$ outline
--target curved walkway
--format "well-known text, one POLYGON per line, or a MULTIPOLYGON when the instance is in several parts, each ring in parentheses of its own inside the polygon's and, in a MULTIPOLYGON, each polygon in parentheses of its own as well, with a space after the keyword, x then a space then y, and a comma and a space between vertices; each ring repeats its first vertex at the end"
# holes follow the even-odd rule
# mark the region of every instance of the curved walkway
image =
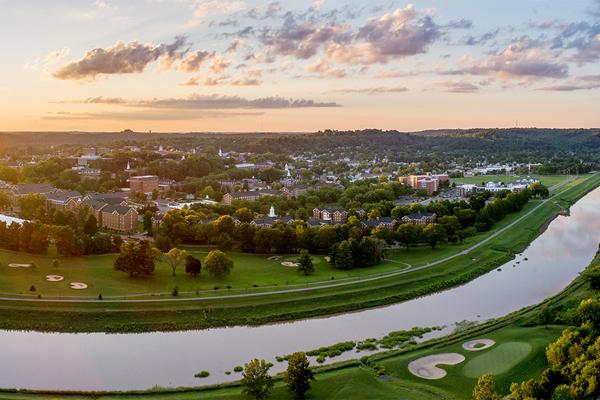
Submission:
MULTIPOLYGON (((232 294, 203 297, 178 298, 160 299, 131 299, 127 300, 119 299, 105 299, 101 300, 95 299, 35 298, 24 298, 0 297, 0 301, 31 302, 62 303, 154 303, 181 302, 197 302, 228 299, 257 297, 298 293, 348 286, 386 279, 429 268, 446 262, 458 257, 465 255, 487 243, 507 231, 540 208, 557 195, 555 194, 539 202, 539 204, 523 215, 506 226, 493 233, 489 236, 466 249, 452 255, 423 265, 383 274, 362 279, 358 279, 350 281, 331 283, 326 285, 280 290, 267 292, 232 294)), ((555 190, 563 186, 577 178, 577 176, 572 176, 551 187, 550 190, 555 190)), ((590 175, 584 182, 591 178, 590 175)))

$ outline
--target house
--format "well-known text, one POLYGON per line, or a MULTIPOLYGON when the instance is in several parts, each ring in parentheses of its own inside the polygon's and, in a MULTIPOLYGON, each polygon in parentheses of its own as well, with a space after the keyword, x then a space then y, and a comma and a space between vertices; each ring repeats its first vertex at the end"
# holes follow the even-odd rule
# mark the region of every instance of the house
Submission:
POLYGON ((435 213, 427 212, 419 212, 417 213, 412 213, 402 217, 402 221, 406 223, 415 224, 430 224, 435 222, 437 216, 435 213))
POLYGON ((124 233, 134 232, 136 230, 138 221, 138 213, 134 208, 126 206, 105 204, 105 206, 100 209, 100 214, 99 225, 101 228, 124 233))
POLYGON ((287 186, 281 189, 282 192, 288 197, 292 198, 296 198, 307 193, 310 189, 316 190, 317 188, 313 186, 306 184, 297 184, 295 185, 287 186))
POLYGON ((348 218, 348 212, 346 209, 338 208, 313 208, 313 218, 319 220, 337 222, 346 222, 348 218))
POLYGON ((372 229, 376 228, 385 229, 392 231, 396 228, 397 222, 394 218, 388 217, 382 217, 375 219, 371 219, 361 222, 366 229, 370 228, 372 229))

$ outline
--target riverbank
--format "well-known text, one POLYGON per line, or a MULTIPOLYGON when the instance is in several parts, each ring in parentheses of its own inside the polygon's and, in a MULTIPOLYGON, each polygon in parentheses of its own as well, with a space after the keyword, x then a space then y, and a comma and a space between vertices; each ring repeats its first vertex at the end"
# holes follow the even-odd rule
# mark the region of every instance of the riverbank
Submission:
MULTIPOLYGON (((498 346, 504 343, 523 343, 529 345, 531 350, 517 357, 519 362, 509 363, 510 369, 495 374, 498 389, 505 394, 512 382, 537 377, 545 367, 545 347, 557 338, 565 326, 538 324, 534 323, 546 308, 568 312, 584 298, 598 297, 598 293, 591 289, 588 282, 580 275, 563 291, 539 304, 525 308, 500 318, 439 338, 405 348, 376 354, 356 360, 352 360, 315 368, 316 380, 307 398, 311 399, 356 400, 367 398, 390 399, 401 398, 418 400, 432 398, 450 400, 468 398, 477 379, 472 373, 475 358, 487 354, 483 352, 464 353, 461 345, 467 341, 484 337, 494 340, 498 346), (443 380, 425 381, 408 373, 407 364, 414 359, 432 354, 445 352, 461 352, 467 356, 467 360, 459 365, 442 367, 449 373, 443 380)), ((113 399, 150 400, 200 399, 209 400, 244 399, 238 381, 227 384, 198 388, 182 388, 167 390, 157 388, 147 391, 109 392, 29 391, 5 390, 0 392, 0 398, 10 400, 32 400, 45 399, 49 397, 68 400, 113 399)), ((275 378, 276 384, 271 398, 293 399, 286 390, 280 376, 275 378)), ((600 265, 600 251, 588 268, 600 265)), ((493 366, 500 371, 507 365, 493 366)))
POLYGON ((84 332, 137 332, 159 330, 181 330, 236 325, 259 325, 265 323, 334 314, 395 303, 463 284, 491 270, 511 259, 540 234, 540 229, 546 221, 600 184, 600 174, 589 177, 581 177, 556 190, 550 200, 524 210, 528 215, 501 235, 490 240, 465 254, 458 254, 446 261, 417 270, 409 270, 388 278, 354 283, 344 286, 328 287, 282 294, 278 293, 263 293, 259 296, 221 299, 204 299, 200 301, 174 301, 136 304, 100 302, 85 304, 4 301, 0 303, 0 327, 7 329, 31 329, 41 331, 84 332))

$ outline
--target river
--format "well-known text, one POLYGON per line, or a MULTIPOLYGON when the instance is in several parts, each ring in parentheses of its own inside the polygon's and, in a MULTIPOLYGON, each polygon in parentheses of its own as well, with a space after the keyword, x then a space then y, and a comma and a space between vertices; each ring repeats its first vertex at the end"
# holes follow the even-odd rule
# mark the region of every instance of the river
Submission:
MULTIPOLYGON (((399 304, 334 316, 252 327, 243 326, 195 331, 131 334, 83 334, 0 331, 0 352, 2 359, 0 387, 57 390, 118 390, 145 389, 153 387, 195 386, 240 379, 240 373, 224 374, 256 356, 274 362, 273 372, 281 371, 286 365, 275 361, 275 356, 302 350, 308 350, 342 341, 384 336, 390 331, 408 329, 415 326, 447 326, 444 330, 433 335, 447 334, 460 320, 481 321, 500 316, 539 302, 559 292, 575 278, 593 259, 600 241, 600 187, 585 196, 572 206, 570 216, 560 216, 550 223, 546 231, 533 241, 523 253, 501 267, 462 286, 399 304), (210 371, 210 377, 202 379, 193 377, 200 369, 210 371)), ((350 352, 337 359, 358 357, 356 353, 350 352)))

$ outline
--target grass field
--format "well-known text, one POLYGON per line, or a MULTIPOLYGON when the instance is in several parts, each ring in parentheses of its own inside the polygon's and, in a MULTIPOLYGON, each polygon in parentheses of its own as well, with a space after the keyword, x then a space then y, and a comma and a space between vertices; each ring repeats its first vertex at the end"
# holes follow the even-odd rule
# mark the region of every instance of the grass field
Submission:
MULTIPOLYGON (((480 175, 476 176, 456 178, 451 178, 451 182, 459 183, 472 184, 481 184, 482 182, 497 181, 508 183, 515 181, 522 178, 526 177, 526 175, 521 175, 517 176, 511 175, 480 175)), ((540 180, 541 183, 548 187, 554 186, 559 183, 568 178, 568 175, 531 175, 531 177, 540 180)))
POLYGON ((473 358, 465 364, 462 372, 466 377, 475 378, 485 374, 489 374, 498 375, 509 371, 530 354, 532 347, 529 343, 523 342, 508 342, 497 345, 492 349, 473 358))
MULTIPOLYGON (((195 329, 236 324, 254 325, 263 323, 337 313, 403 301, 467 282, 509 260, 539 234, 545 223, 560 210, 600 183, 600 174, 591 177, 583 176, 556 191, 557 195, 501 235, 465 254, 458 255, 450 260, 416 271, 403 271, 401 275, 367 281, 356 275, 379 274, 408 269, 406 263, 413 268, 456 254, 492 233, 488 232, 457 245, 444 245, 433 251, 428 247, 391 251, 388 257, 390 261, 373 268, 356 270, 347 272, 334 270, 321 258, 316 259, 316 274, 308 279, 329 282, 311 291, 280 293, 281 290, 309 286, 309 282, 292 268, 281 267, 281 260, 269 261, 265 255, 253 255, 231 252, 237 266, 227 280, 215 282, 203 274, 197 279, 186 276, 181 269, 174 279, 165 265, 159 265, 154 276, 147 278, 132 278, 112 270, 111 256, 103 256, 62 259, 57 272, 50 266, 52 257, 37 257, 16 253, 0 252, 0 291, 22 293, 27 296, 56 294, 62 296, 90 296, 95 299, 102 292, 104 301, 86 304, 0 301, 0 323, 3 328, 60 331, 138 331, 195 329), (107 296, 160 291, 165 293, 151 298, 174 300, 170 293, 175 284, 179 287, 181 297, 204 297, 204 299, 185 302, 170 301, 148 304, 127 302, 107 303, 107 296), (59 284, 44 282, 46 273, 55 273, 65 276, 64 286, 73 280, 88 283, 91 287, 83 291, 75 291, 59 284), (35 270, 7 268, 7 262, 33 262, 37 265, 35 270), (245 293, 261 293, 261 296, 212 299, 206 297, 245 293), (351 280, 351 285, 332 287, 343 279, 351 280), (36 286, 36 293, 28 292, 32 284, 36 286)), ((536 206, 536 201, 532 201, 523 212, 508 216, 495 229, 505 226, 536 206)), ((200 257, 207 249, 195 248, 190 250, 200 257)))

